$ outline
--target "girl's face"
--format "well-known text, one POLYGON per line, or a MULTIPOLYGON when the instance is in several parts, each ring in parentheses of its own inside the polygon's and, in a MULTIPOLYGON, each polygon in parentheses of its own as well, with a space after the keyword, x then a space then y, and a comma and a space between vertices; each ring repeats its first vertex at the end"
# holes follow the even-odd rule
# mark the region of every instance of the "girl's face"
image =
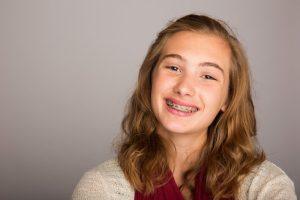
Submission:
POLYGON ((205 34, 187 31, 182 31, 171 36, 167 41, 164 47, 160 58, 153 72, 152 77, 151 105, 155 115, 158 120, 158 132, 161 134, 193 134, 206 133, 208 128, 220 110, 224 111, 226 108, 226 102, 229 84, 230 49, 227 43, 220 37, 210 34, 205 34))

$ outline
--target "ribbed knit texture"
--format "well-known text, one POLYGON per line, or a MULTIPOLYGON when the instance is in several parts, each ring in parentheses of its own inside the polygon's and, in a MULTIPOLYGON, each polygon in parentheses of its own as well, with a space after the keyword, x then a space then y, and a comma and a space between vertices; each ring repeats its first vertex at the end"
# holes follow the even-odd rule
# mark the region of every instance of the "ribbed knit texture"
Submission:
MULTIPOLYGON (((103 163, 91 170, 85 173, 75 188, 72 196, 72 200, 134 200, 134 189, 125 178, 125 177, 115 158, 114 160, 109 160, 103 163)), ((256 167, 243 181, 239 189, 238 200, 297 200, 294 185, 290 178, 278 167, 274 164, 268 161, 264 161, 261 165, 256 167)))

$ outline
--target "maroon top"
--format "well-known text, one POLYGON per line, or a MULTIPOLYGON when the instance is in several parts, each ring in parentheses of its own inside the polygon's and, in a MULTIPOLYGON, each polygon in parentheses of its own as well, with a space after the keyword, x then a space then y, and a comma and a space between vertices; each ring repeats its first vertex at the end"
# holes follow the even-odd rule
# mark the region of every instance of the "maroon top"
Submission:
MULTIPOLYGON (((136 190, 135 191, 135 195, 134 200, 184 200, 184 199, 176 183, 172 173, 173 172, 169 171, 170 177, 169 181, 164 185, 160 187, 155 189, 154 193, 151 194, 147 196, 145 196, 141 193, 136 190)), ((212 199, 208 192, 205 189, 205 187, 204 170, 200 170, 200 171, 197 175, 195 181, 195 187, 194 200, 210 200, 212 199)))

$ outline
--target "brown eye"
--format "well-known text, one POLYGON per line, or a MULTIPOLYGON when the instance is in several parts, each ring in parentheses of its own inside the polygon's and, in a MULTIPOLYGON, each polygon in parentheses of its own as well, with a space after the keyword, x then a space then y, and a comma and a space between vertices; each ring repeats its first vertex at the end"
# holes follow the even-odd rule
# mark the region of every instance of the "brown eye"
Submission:
POLYGON ((175 66, 168 66, 166 67, 172 71, 179 71, 179 68, 175 66))
POLYGON ((203 76, 205 79, 216 80, 215 78, 209 75, 205 75, 203 76))

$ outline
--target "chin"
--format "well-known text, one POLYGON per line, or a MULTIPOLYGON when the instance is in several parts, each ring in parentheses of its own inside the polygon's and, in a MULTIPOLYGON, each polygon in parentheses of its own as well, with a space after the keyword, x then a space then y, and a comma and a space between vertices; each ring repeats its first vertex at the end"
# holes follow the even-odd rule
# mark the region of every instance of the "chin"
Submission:
POLYGON ((162 125, 162 129, 167 133, 182 134, 186 133, 191 132, 191 129, 188 128, 184 126, 178 124, 172 123, 173 124, 168 124, 162 125))

